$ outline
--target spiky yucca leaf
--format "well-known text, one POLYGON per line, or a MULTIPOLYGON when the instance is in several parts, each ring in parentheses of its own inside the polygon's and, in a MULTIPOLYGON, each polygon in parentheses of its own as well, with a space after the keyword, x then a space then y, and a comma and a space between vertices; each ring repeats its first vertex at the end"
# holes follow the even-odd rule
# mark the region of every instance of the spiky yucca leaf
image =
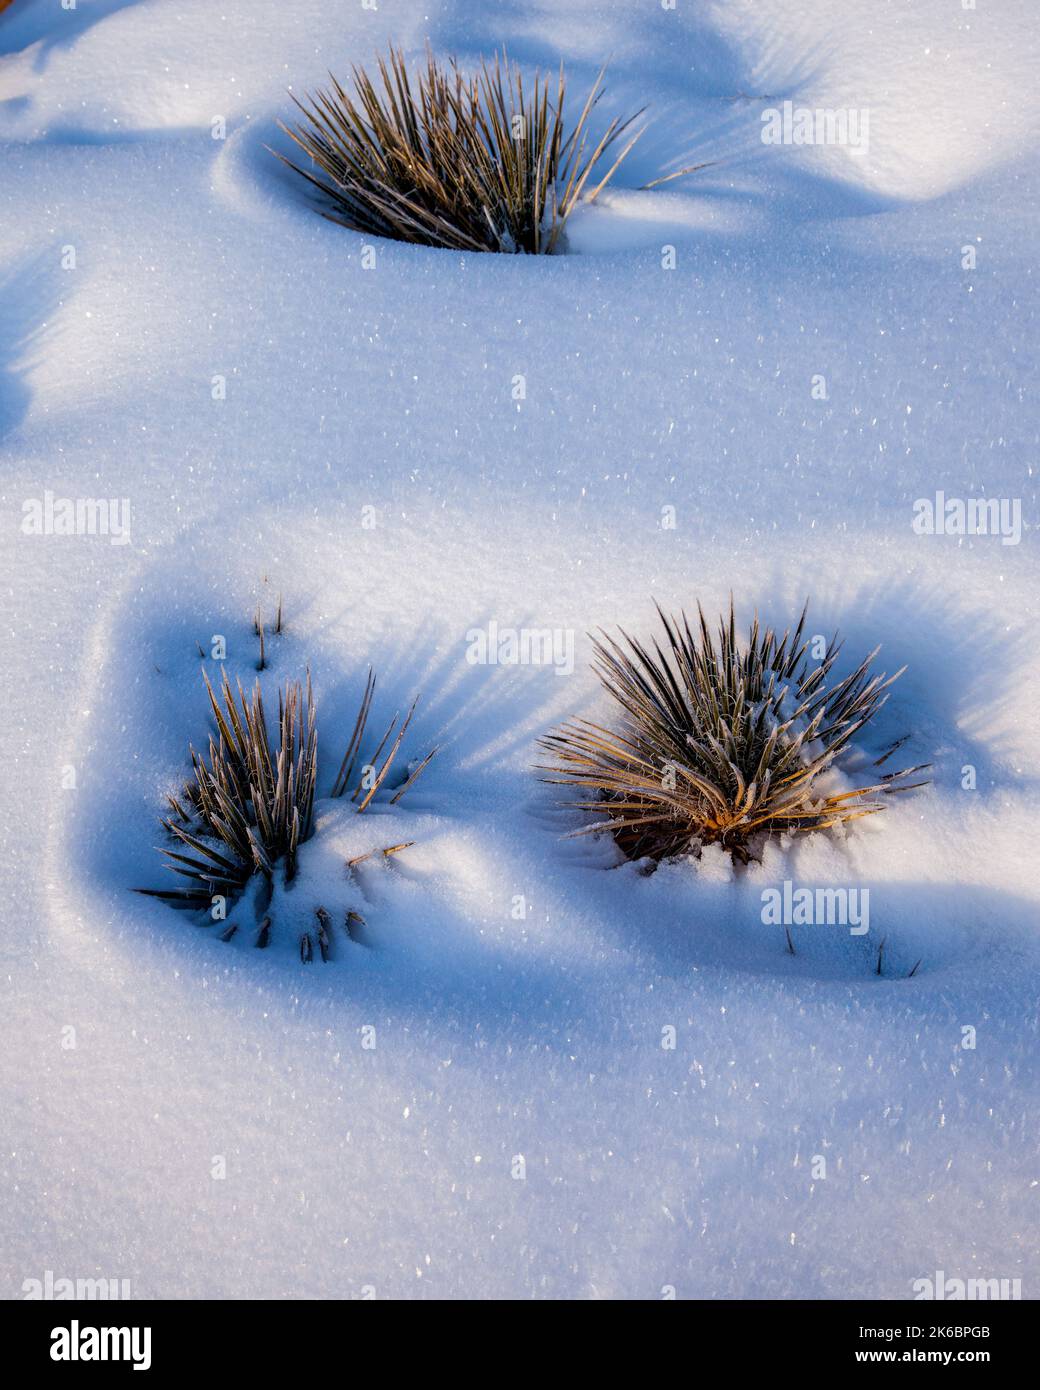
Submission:
MULTIPOLYGON (((887 690, 902 672, 888 678, 868 672, 876 650, 840 682, 827 683, 840 648, 836 634, 822 662, 811 666, 803 634, 808 604, 794 630, 779 636, 753 621, 746 646, 738 643, 732 601, 714 639, 698 604, 698 622, 693 629, 684 614, 670 619, 657 607, 664 631, 664 648, 655 638, 651 650, 622 631, 622 643, 605 635, 595 644, 597 676, 623 712, 617 729, 577 720, 541 741, 558 759, 546 781, 591 792, 585 799, 563 804, 597 814, 597 820, 577 834, 609 830, 628 858, 662 860, 716 842, 746 863, 756 836, 822 829, 882 810, 881 796, 923 784, 905 780, 921 766, 879 776, 872 784, 841 792, 821 790, 820 778, 887 699, 887 690)), ((883 764, 896 745, 874 764, 883 764)))
POLYGON ((471 78, 463 75, 454 59, 442 67, 428 48, 425 66, 412 78, 402 51, 391 46, 387 58, 378 58, 378 80, 353 67, 353 96, 330 74, 330 87, 303 101, 293 98, 303 117, 302 124, 282 127, 316 166, 316 171, 279 156, 331 201, 327 216, 355 230, 410 242, 469 251, 551 253, 558 250, 566 219, 583 195, 592 201, 609 181, 642 132, 627 139, 605 172, 593 183, 593 170, 643 112, 624 120, 614 118, 596 139, 590 129, 590 115, 603 93, 601 71, 573 125, 568 128, 563 115, 566 81, 562 65, 555 81, 537 74, 526 87, 521 72, 503 52, 471 78))
MULTIPOLYGON (((259 680, 248 698, 239 681, 237 702, 225 672, 220 699, 203 671, 217 733, 209 738, 208 757, 190 748, 193 775, 181 798, 169 797, 171 815, 161 822, 178 846, 161 850, 169 868, 190 881, 192 887, 173 890, 140 889, 142 893, 191 906, 206 906, 214 894, 236 896, 256 873, 270 881, 279 864, 288 883, 295 877, 298 847, 312 835, 317 771, 316 713, 309 673, 305 688, 295 681, 279 691, 278 746, 270 743, 259 680)), ((365 765, 352 794, 359 813, 366 810, 388 777, 416 707, 414 702, 398 730, 395 716, 370 763, 365 765)), ((330 795, 340 797, 348 790, 367 724, 376 681, 371 671, 351 741, 330 795)), ((416 780, 435 754, 433 749, 390 798, 395 803, 416 780)), ((407 846, 398 844, 383 852, 388 856, 407 846)))
POLYGON ((283 861, 286 882, 295 877, 297 849, 312 833, 317 760, 315 708, 308 674, 305 692, 297 681, 279 692, 278 748, 270 744, 259 681, 248 698, 239 681, 237 703, 226 673, 222 677, 221 700, 203 672, 217 733, 209 738, 208 759, 191 746, 193 778, 184 788, 183 800, 170 797, 171 814, 161 824, 179 844, 177 850, 162 849, 169 868, 193 882, 188 890, 141 890, 156 896, 203 904, 214 894, 237 894, 257 872, 270 880, 275 865, 283 861))

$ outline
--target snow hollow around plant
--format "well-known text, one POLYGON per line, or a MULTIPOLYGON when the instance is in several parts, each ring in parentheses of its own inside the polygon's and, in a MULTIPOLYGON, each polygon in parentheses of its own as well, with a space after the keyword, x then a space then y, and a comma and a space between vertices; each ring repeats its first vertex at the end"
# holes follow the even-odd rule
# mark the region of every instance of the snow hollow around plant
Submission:
POLYGON ((1039 1187, 1036 826, 1040 814, 1036 539, 1035 16, 1028 0, 977 7, 827 0, 657 6, 572 0, 344 7, 268 0, 81 0, 74 13, 42 0, 17 0, 0 20, 0 456, 5 670, 3 853, 3 1294, 41 1276, 130 1278, 135 1296, 328 1297, 908 1297, 920 1276, 1016 1277, 1036 1296, 1039 1187), (860 745, 865 760, 907 733, 897 760, 932 763, 933 784, 838 832, 768 845, 761 864, 737 870, 719 850, 644 874, 601 838, 563 838, 580 824, 537 779, 538 737, 567 718, 610 716, 588 664, 590 629, 654 632, 654 605, 721 612, 734 592, 739 621, 787 625, 811 596, 807 633, 845 636, 838 677, 880 642, 877 670, 909 667, 860 745), (610 196, 575 215, 566 257, 471 257, 381 242, 367 271, 360 237, 320 219, 264 148, 288 98, 395 39, 417 54, 428 35, 437 53, 471 60, 503 41, 523 64, 567 62, 578 92, 612 54, 605 114, 651 102, 654 122, 610 196), (319 823, 263 951, 130 890, 165 885, 158 819, 210 730, 200 657, 222 635, 230 679, 256 677, 255 604, 271 618, 282 593, 287 622, 260 677, 270 717, 280 684, 311 674, 318 709, 319 823), (378 678, 368 744, 420 694, 401 757, 438 756, 396 807, 383 794, 361 817, 328 797, 372 663, 378 678), (869 106, 869 152, 762 145, 762 105, 869 106), (914 534, 913 503, 937 492, 1022 499, 1022 542, 914 534), (810 926, 764 925, 762 891, 785 883, 869 890, 869 932, 810 926), (131 539, 23 535, 24 501, 53 496, 129 498, 131 539), (574 669, 468 663, 471 636, 490 624, 573 633, 574 669), (320 903, 336 920, 333 960, 301 965, 294 936, 320 903), (637 188, 672 158, 715 165, 655 193, 637 188), (411 848, 346 874, 346 858, 406 840, 411 848), (347 910, 365 918, 363 944, 340 927, 347 910))

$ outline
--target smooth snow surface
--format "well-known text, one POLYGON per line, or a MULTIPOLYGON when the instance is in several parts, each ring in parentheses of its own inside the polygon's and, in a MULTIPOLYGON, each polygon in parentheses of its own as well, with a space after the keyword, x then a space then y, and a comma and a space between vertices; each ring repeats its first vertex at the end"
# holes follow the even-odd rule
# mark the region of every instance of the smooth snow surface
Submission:
POLYGON ((265 0, 17 0, 0 18, 0 445, 4 662, 2 1289, 9 1298, 41 1275, 129 1277, 136 1297, 662 1297, 908 1297, 919 1276, 1022 1278, 1025 1298, 1040 1294, 1036 841, 1040 805, 1036 523, 1036 13, 1021 0, 733 0, 662 7, 616 0, 353 4, 265 0), (645 876, 600 840, 562 838, 577 822, 536 778, 537 738, 565 718, 609 714, 588 667, 590 629, 653 630, 653 604, 720 611, 733 591, 740 616, 786 626, 810 595, 810 633, 845 635, 842 670, 880 643, 879 670, 909 666, 863 745, 865 758, 907 733, 906 762, 933 762, 933 784, 846 831, 768 847, 763 864, 739 872, 717 851, 645 876), (530 68, 566 61, 577 96, 610 54, 605 115, 650 103, 652 123, 614 190, 573 218, 566 257, 466 256, 378 241, 371 269, 360 237, 319 218, 267 150, 296 92, 369 59, 389 39, 471 61, 501 44, 530 68), (225 637, 228 675, 253 683, 257 601, 270 619, 281 592, 288 626, 270 641, 264 698, 311 669, 325 794, 346 745, 370 661, 379 675, 372 731, 422 693, 404 756, 441 749, 413 792, 358 819, 328 801, 266 953, 128 890, 163 883, 157 819, 209 727, 198 651, 225 637), (869 889, 869 932, 824 926, 762 925, 762 888, 784 884, 869 889), (914 502, 936 495, 1020 502, 1021 541, 914 533, 914 502), (762 112, 782 105, 869 110, 868 148, 763 144, 762 112), (467 662, 472 633, 491 624, 574 635, 574 670, 467 662), (25 505, 53 499, 129 499, 130 538, 24 534, 25 505), (301 965, 291 935, 322 899, 330 912, 365 916, 365 946, 338 935, 330 963, 301 965), (405 839, 415 846, 346 877, 344 858, 405 839), (648 192, 638 187, 660 172, 707 160, 711 167, 648 192))

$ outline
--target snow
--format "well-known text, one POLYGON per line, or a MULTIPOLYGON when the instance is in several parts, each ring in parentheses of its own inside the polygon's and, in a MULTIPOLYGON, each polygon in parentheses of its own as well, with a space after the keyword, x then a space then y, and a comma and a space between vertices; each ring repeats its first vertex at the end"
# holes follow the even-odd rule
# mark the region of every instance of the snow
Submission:
POLYGON ((53 1273, 130 1278, 135 1297, 646 1297, 905 1297, 926 1273, 1037 1280, 1037 795, 1039 787, 1036 494, 1035 20, 1029 1, 759 0, 661 7, 577 0, 336 6, 327 0, 122 0, 16 0, 0 21, 0 493, 5 690, 3 844, 3 1292, 53 1273), (740 620, 787 626, 811 596, 808 633, 845 635, 839 675, 880 643, 879 670, 908 666, 862 746, 934 765, 932 785, 839 832, 768 847, 762 865, 738 871, 719 850, 646 876, 576 828, 533 772, 539 736, 567 718, 609 714, 588 666, 590 630, 653 631, 653 601, 721 612, 733 590, 740 620), (525 65, 567 63, 578 93, 610 54, 605 114, 651 105, 652 123, 614 192, 573 218, 567 257, 476 257, 382 242, 365 270, 360 237, 320 219, 266 150, 295 91, 395 40, 417 53, 426 38, 470 62, 502 42, 525 65), (158 818, 208 727, 197 645, 226 636, 228 676, 255 677, 255 604, 271 614, 281 593, 288 626, 270 641, 264 691, 312 671, 326 791, 350 733, 369 662, 379 674, 372 729, 422 694, 405 755, 441 750, 406 798, 359 818, 325 801, 284 916, 360 911, 367 943, 337 938, 333 961, 302 966, 287 931, 263 952, 129 891, 163 883, 158 818), (870 930, 792 925, 796 955, 761 915, 763 887, 869 888, 870 930), (914 532, 914 500, 948 496, 1022 499, 1022 543, 914 532), (763 144, 761 114, 783 104, 869 109, 869 149, 763 144), (130 499, 132 538, 24 534, 24 503, 53 497, 130 499), (575 669, 467 662, 467 633, 490 624, 574 633, 575 669), (406 839, 412 848, 338 878, 351 853, 406 839), (649 192, 638 188, 664 167, 706 160, 712 167, 649 192))

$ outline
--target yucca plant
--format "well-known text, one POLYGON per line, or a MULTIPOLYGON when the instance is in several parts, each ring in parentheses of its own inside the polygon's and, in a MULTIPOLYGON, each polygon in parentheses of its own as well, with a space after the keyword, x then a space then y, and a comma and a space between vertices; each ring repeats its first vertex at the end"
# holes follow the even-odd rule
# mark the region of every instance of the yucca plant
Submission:
POLYGON ((161 850, 170 868, 193 882, 191 889, 141 890, 157 897, 206 904, 213 894, 238 894, 255 873, 271 879, 277 864, 283 865, 285 882, 295 878, 298 847, 312 834, 317 761, 315 710, 309 675, 305 692, 297 681, 279 692, 278 748, 270 745, 259 681, 248 698, 239 681, 237 702, 225 672, 220 700, 203 671, 217 733, 209 737, 209 760, 190 746, 193 775, 180 798, 169 796, 171 815, 160 822, 180 847, 161 850))
MULTIPOLYGON (((267 906, 276 874, 287 884, 296 876, 299 847, 312 835, 318 770, 316 712, 309 674, 305 686, 291 681, 279 694, 277 745, 270 741, 259 680, 248 697, 239 681, 236 696, 225 673, 219 698, 203 671, 215 727, 208 744, 208 757, 191 748, 192 776, 180 795, 167 798, 171 814, 160 821, 177 847, 160 848, 167 867, 190 882, 188 887, 136 890, 184 907, 209 907, 214 894, 237 899, 255 875, 264 880, 260 906, 267 906)), ((375 675, 370 672, 350 743, 329 794, 333 799, 349 795, 359 813, 365 812, 388 779, 417 706, 415 700, 400 725, 395 715, 369 763, 363 765, 356 783, 354 778, 375 690, 375 675)), ((435 748, 415 767, 389 800, 392 805, 413 785, 434 756, 435 748)), ((323 960, 327 958, 324 908, 317 907, 318 938, 323 960)), ((267 917, 261 925, 256 945, 269 945, 272 924, 267 917)), ((400 843, 380 851, 386 857, 410 846, 400 843)), ((301 955, 308 959, 309 937, 301 940, 301 955)), ((233 923, 223 933, 228 940, 237 928, 233 923)), ((347 864, 349 870, 368 855, 347 864)))
MULTIPOLYGON (((594 641, 596 674, 622 713, 615 728, 583 721, 570 722, 541 742, 557 759, 546 781, 585 791, 584 799, 563 803, 598 817, 575 834, 609 831, 627 858, 660 861, 716 843, 746 864, 761 836, 826 829, 880 811, 885 795, 923 785, 906 781, 925 764, 878 776, 872 783, 849 790, 826 789, 823 776, 881 707, 900 671, 889 677, 869 673, 875 650, 849 675, 831 684, 828 680, 840 650, 836 634, 819 664, 811 664, 803 635, 808 604, 794 630, 779 636, 753 620, 746 645, 738 643, 732 600, 714 639, 698 604, 698 623, 692 628, 684 613, 669 619, 658 606, 665 644, 655 639, 651 650, 622 631, 620 642, 606 635, 594 641)), ((906 739, 900 739, 873 763, 880 767, 906 739)))
POLYGON ((354 66, 352 95, 330 74, 330 86, 303 101, 294 98, 303 122, 282 128, 312 162, 307 168, 279 156, 329 201, 324 215, 353 229, 398 240, 466 251, 549 253, 559 250, 566 220, 580 199, 595 200, 640 137, 640 130, 618 145, 641 111, 626 119, 613 118, 596 138, 591 131, 592 113, 603 93, 601 71, 572 126, 565 122, 566 79, 562 65, 556 80, 538 74, 526 86, 522 74, 503 51, 490 65, 484 60, 475 76, 464 76, 454 58, 443 67, 428 48, 425 66, 412 78, 402 51, 391 46, 387 57, 377 59, 378 79, 354 66), (605 171, 593 180, 593 172, 608 153, 614 156, 605 171))

